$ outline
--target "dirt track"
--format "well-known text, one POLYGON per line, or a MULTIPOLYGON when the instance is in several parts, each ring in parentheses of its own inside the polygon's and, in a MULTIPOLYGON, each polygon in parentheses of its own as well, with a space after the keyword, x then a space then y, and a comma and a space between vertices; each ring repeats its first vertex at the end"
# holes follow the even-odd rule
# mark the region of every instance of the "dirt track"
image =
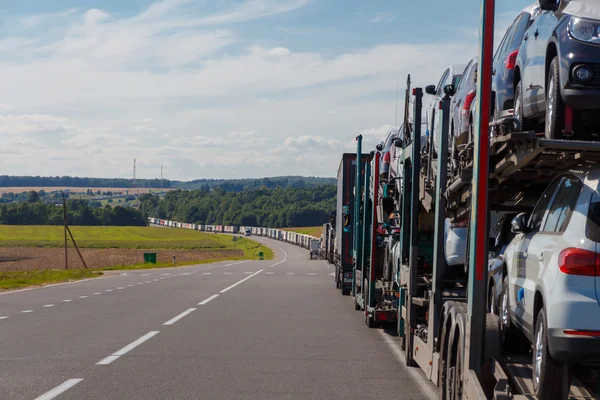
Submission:
MULTIPOLYGON (((131 265, 143 263, 143 254, 148 251, 157 253, 157 262, 171 262, 174 254, 178 263, 211 259, 222 259, 228 257, 243 256, 243 251, 239 250, 157 250, 123 249, 81 249, 82 254, 89 268, 97 268, 121 265, 131 265)), ((23 270, 44 270, 64 268, 64 249, 57 248, 0 247, 0 271, 23 270)), ((69 268, 79 268, 83 266, 74 248, 70 248, 68 254, 69 268)))

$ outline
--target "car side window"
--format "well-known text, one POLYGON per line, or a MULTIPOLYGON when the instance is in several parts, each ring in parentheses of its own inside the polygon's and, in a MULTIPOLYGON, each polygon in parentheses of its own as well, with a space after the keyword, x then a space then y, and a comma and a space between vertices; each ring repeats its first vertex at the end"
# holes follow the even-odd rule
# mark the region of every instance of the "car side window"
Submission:
POLYGON ((437 93, 436 93, 439 97, 443 92, 443 88, 444 86, 450 71, 448 68, 444 73, 438 84, 437 89, 437 93))
POLYGON ((457 92, 466 85, 465 84, 465 83, 470 70, 473 64, 473 61, 470 61, 468 65, 466 66, 460 79, 459 80, 457 85, 456 86, 456 90, 457 92))
MULTIPOLYGON (((523 13, 516 18, 511 27, 509 36, 506 42, 503 51, 504 55, 505 54, 509 53, 514 47, 514 43, 518 34, 519 29, 521 22, 523 19, 523 13)), ((520 45, 520 41, 519 39, 519 43, 520 45)))
POLYGON ((514 31, 516 27, 516 21, 517 23, 516 19, 507 30, 507 31, 503 39, 497 49, 496 53, 495 60, 501 59, 505 51, 505 48, 510 40, 509 38, 514 34, 514 31))
POLYGON ((556 178, 550 185, 546 190, 538 202, 530 218, 528 226, 529 226, 531 232, 537 232, 540 230, 542 222, 546 213, 549 203, 553 196, 556 189, 562 178, 556 178))
POLYGON ((517 28, 513 37, 511 41, 511 44, 508 50, 511 51, 519 48, 523 40, 524 35, 530 25, 531 21, 528 14, 522 14, 518 24, 517 28))
POLYGON ((542 231, 547 232, 563 232, 566 228, 582 188, 582 184, 578 179, 570 177, 566 177, 562 181, 550 208, 542 231))

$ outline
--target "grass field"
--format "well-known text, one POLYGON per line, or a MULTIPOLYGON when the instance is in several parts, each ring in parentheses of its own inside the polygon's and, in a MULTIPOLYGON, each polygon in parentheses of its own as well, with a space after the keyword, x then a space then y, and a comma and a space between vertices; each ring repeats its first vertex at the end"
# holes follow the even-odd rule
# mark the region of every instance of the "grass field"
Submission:
POLYGON ((10 193, 8 192, 17 193, 26 192, 31 190, 36 191, 42 190, 49 192, 69 190, 76 193, 85 192, 89 189, 91 189, 95 192, 99 190, 102 192, 110 191, 114 193, 118 192, 125 193, 129 190, 129 193, 141 193, 156 192, 174 190, 173 188, 167 188, 163 189, 157 188, 117 188, 95 187, 67 187, 63 186, 59 187, 35 187, 0 187, 0 193, 10 193))
MULTIPOLYGON (((183 229, 175 229, 148 227, 80 226, 71 226, 71 230, 79 247, 90 248, 122 248, 145 249, 224 249, 235 248, 231 236, 212 234, 183 229)), ((61 247, 64 245, 63 226, 26 226, 0 225, 0 247, 61 247)))
POLYGON ((322 226, 317 226, 315 227, 310 227, 288 228, 284 228, 284 230, 289 231, 296 232, 302 234, 310 235, 318 238, 321 236, 322 232, 322 226))
POLYGON ((268 247, 247 238, 238 237, 234 243, 232 235, 212 234, 183 229, 147 227, 95 227, 73 226, 71 230, 91 270, 82 270, 80 261, 74 249, 69 251, 69 260, 70 270, 62 270, 64 238, 62 226, 16 226, 0 225, 0 290, 93 277, 100 274, 96 271, 127 269, 172 267, 171 256, 177 254, 177 266, 237 259, 258 259, 258 253, 263 252, 264 259, 273 259, 273 253, 268 247), (141 264, 142 256, 147 249, 158 254, 158 264, 141 264))

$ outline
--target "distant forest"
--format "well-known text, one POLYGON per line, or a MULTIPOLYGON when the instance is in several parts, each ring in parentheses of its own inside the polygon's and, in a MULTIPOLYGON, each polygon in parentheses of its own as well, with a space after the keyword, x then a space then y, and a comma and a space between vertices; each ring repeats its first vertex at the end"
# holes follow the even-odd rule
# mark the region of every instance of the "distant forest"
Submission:
MULTIPOLYGON (((315 186, 326 184, 335 184, 335 178, 304 177, 296 176, 284 176, 280 177, 249 179, 200 179, 186 182, 184 181, 152 179, 136 179, 136 186, 140 188, 162 188, 201 189, 206 190, 218 187, 227 192, 240 192, 244 190, 263 187, 270 188, 299 188, 315 186)), ((0 187, 75 187, 90 188, 94 187, 127 188, 133 187, 131 179, 113 178, 93 178, 64 176, 60 177, 24 176, 14 176, 0 175, 0 187)))
POLYGON ((261 226, 266 227, 295 227, 316 226, 327 223, 329 212, 335 210, 336 185, 319 185, 310 187, 301 188, 287 187, 248 189, 233 193, 227 192, 218 186, 211 190, 205 189, 189 191, 185 190, 169 191, 163 199, 151 194, 145 194, 139 197, 141 211, 148 216, 174 220, 182 222, 204 224, 261 226))

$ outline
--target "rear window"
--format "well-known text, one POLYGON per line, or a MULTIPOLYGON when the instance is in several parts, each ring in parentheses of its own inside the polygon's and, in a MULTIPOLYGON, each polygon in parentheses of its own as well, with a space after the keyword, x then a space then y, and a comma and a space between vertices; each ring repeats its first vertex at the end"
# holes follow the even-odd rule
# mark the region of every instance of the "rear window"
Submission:
POLYGON ((587 238, 595 242, 600 243, 600 196, 596 192, 592 197, 589 208, 585 232, 587 238))

